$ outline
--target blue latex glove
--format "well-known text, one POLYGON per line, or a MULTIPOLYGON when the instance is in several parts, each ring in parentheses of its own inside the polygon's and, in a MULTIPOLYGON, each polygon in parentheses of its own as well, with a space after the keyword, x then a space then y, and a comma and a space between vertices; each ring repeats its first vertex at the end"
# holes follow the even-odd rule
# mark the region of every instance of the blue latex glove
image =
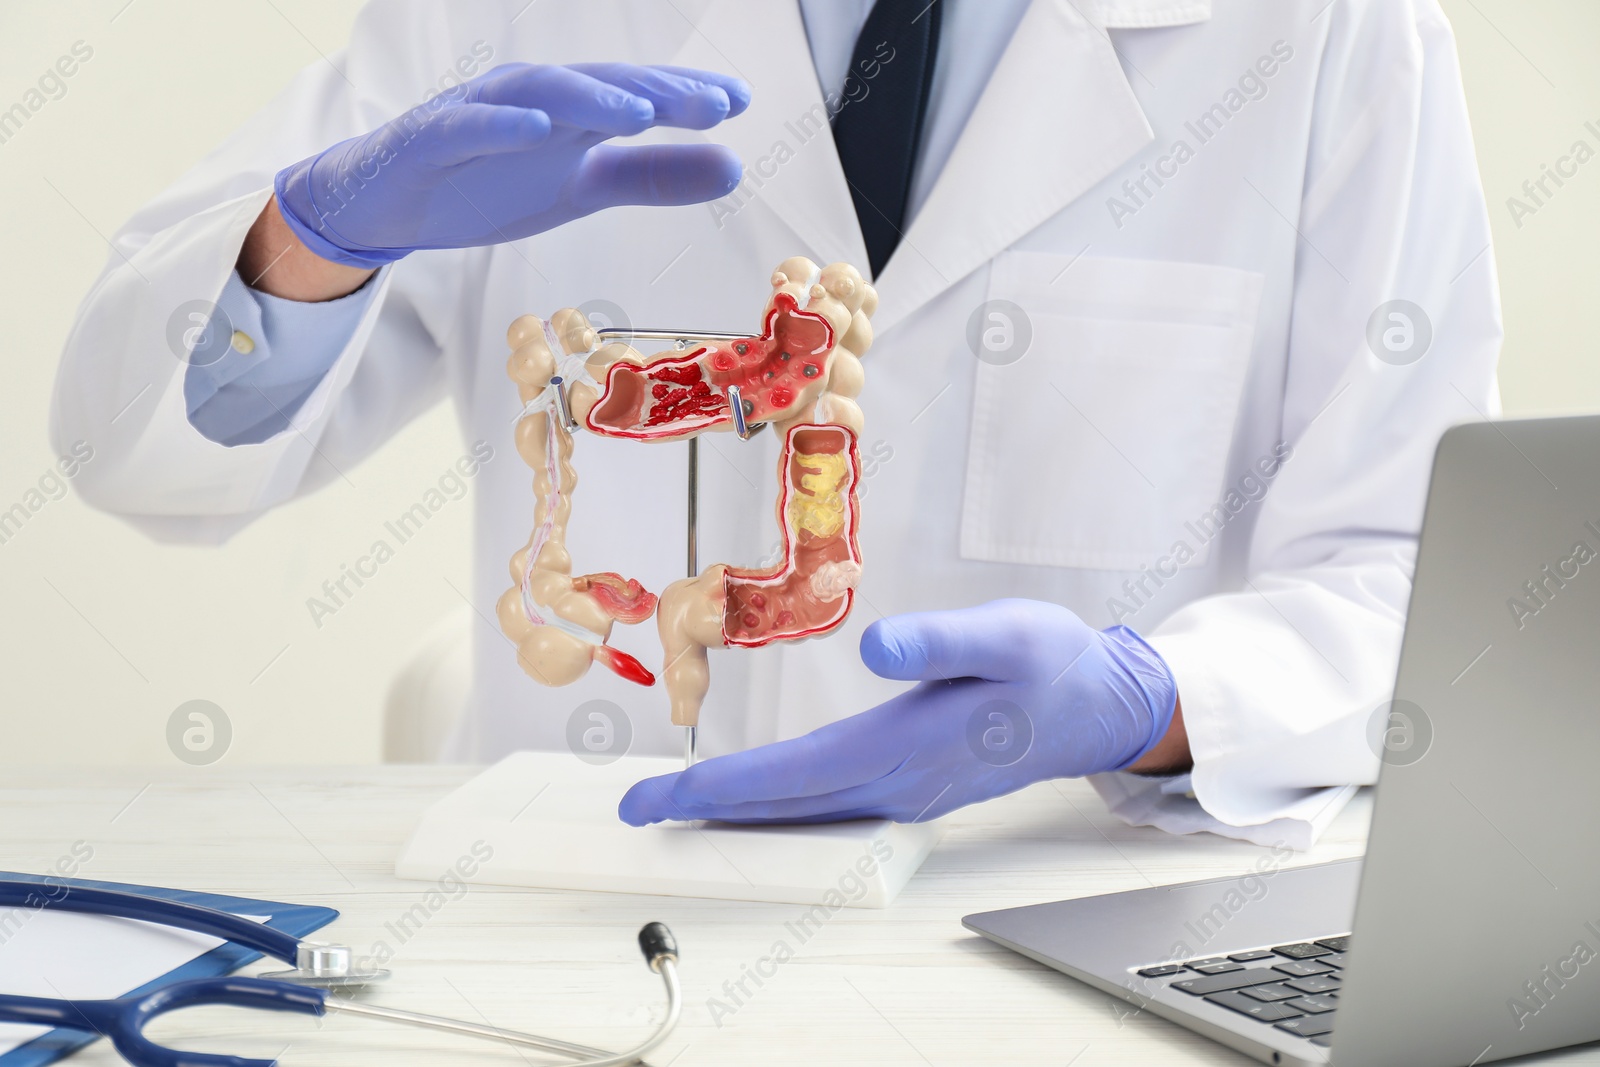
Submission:
POLYGON ((1163 659, 1128 627, 1096 632, 1063 606, 1013 598, 962 610, 910 614, 882 619, 868 627, 861 638, 861 658, 878 676, 922 683, 876 708, 828 725, 802 737, 703 762, 690 769, 638 782, 622 799, 618 815, 633 826, 674 819, 708 819, 736 822, 818 822, 877 816, 910 823, 932 819, 965 805, 1005 794, 1037 781, 1122 769, 1135 763, 1164 737, 1174 714, 1177 687, 1163 659))
POLYGON ((631 146, 603 145, 609 137, 634 135, 656 125, 706 129, 747 108, 750 88, 739 79, 694 69, 609 63, 566 66, 505 64, 412 109, 371 133, 342 142, 279 172, 275 184, 280 210, 289 226, 320 257, 352 266, 377 267, 420 249, 473 247, 517 240, 613 205, 690 205, 731 192, 741 178, 742 166, 729 148, 710 144, 631 146))

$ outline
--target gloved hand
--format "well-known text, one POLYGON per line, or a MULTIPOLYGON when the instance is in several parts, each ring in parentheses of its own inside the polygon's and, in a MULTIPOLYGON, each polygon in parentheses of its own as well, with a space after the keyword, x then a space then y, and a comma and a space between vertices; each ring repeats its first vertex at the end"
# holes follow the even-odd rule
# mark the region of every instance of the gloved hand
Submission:
POLYGON ((370 133, 343 142, 279 172, 275 184, 279 208, 290 228, 320 257, 351 266, 375 268, 419 249, 472 247, 517 240, 617 204, 680 205, 712 200, 731 191, 741 178, 741 165, 730 149, 717 145, 614 146, 601 144, 610 137, 637 134, 655 125, 707 129, 747 108, 750 90, 740 79, 687 68, 638 66, 616 63, 557 66, 521 64, 501 65, 411 110, 370 133))
POLYGON ((961 610, 911 614, 882 619, 868 627, 861 639, 861 658, 878 676, 921 683, 880 706, 794 739, 714 759, 682 771, 638 782, 622 799, 618 815, 633 826, 666 820, 710 819, 734 822, 824 822, 872 816, 908 822, 929 820, 968 804, 1005 794, 1037 781, 1121 769, 1135 763, 1165 736, 1176 708, 1176 685, 1162 658, 1126 626, 1096 632, 1064 606, 1011 598, 961 610))

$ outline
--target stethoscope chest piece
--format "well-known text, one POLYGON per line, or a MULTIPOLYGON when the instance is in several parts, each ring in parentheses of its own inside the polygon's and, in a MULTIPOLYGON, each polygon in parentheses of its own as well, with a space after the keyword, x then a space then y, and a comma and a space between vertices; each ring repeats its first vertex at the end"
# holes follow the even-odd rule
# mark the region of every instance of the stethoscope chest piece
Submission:
POLYGON ((330 990, 345 990, 356 989, 386 980, 390 977, 391 971, 366 965, 358 962, 348 946, 301 941, 296 949, 295 968, 261 974, 262 978, 330 990))

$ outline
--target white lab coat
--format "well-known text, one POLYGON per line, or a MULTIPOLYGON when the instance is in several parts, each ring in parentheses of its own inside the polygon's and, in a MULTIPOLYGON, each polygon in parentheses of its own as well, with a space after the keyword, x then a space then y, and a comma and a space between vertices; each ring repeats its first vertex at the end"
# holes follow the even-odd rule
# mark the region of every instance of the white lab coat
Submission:
MULTIPOLYGON (((1149 636, 1176 673, 1195 762, 1193 777, 1164 783, 1105 775, 1097 784, 1124 817, 1181 831, 1204 828, 1303 846, 1377 766, 1365 729, 1392 684, 1433 445, 1446 425, 1495 412, 1499 316, 1489 234, 1450 30, 1434 0, 1034 0, 935 186, 882 275, 865 391, 864 581, 853 620, 830 639, 715 655, 702 744, 712 753, 791 736, 866 707, 902 687, 872 678, 853 653, 860 628, 885 614, 1023 596, 1065 603, 1098 627, 1123 620, 1149 636), (1407 366, 1377 358, 1367 339, 1369 317, 1394 298, 1417 303, 1432 321, 1431 348, 1407 366), (974 358, 968 320, 989 299, 1022 306, 1033 334, 1025 356, 1004 366, 974 358)), ((638 327, 754 329, 773 265, 793 254, 865 264, 863 244, 831 139, 800 121, 823 102, 793 0, 545 0, 376 0, 361 15, 347 53, 310 65, 273 104, 126 225, 65 349, 53 422, 56 441, 93 440, 100 459, 79 478, 86 497, 167 539, 213 540, 353 466, 441 396, 455 401, 467 441, 489 440, 498 455, 476 478, 475 607, 488 620, 532 519, 530 476, 510 446, 517 393, 504 375, 504 329, 515 316, 606 299, 638 327), (736 148, 748 168, 741 190, 712 206, 613 210, 507 247, 417 254, 386 270, 358 332, 287 431, 261 444, 224 448, 187 423, 180 370, 164 339, 171 308, 219 293, 279 168, 412 106, 481 40, 499 62, 616 59, 734 69, 755 87, 749 113, 707 134, 736 148)), ((578 570, 618 570, 658 589, 681 573, 684 448, 583 439, 572 537, 578 570)), ((632 718, 636 751, 676 752, 662 691, 638 689, 599 670, 566 691, 537 687, 486 623, 477 630, 476 693, 457 751, 488 758, 513 747, 562 747, 570 711, 595 696, 617 701, 632 718)), ((702 447, 701 562, 755 563, 775 546, 773 440, 717 436, 702 447)), ((619 629, 617 643, 649 661, 654 635, 619 629)))

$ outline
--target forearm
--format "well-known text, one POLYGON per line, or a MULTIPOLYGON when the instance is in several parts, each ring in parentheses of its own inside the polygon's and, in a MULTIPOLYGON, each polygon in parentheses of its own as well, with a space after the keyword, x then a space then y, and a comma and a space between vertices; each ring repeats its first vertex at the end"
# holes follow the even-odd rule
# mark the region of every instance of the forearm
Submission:
POLYGON ((358 290, 376 271, 334 263, 312 253, 285 223, 274 196, 264 208, 249 232, 239 254, 237 268, 242 279, 253 288, 277 297, 304 302, 322 302, 345 296, 358 290))
POLYGON ((1186 773, 1192 769, 1193 761, 1183 714, 1181 694, 1177 700, 1168 730, 1160 742, 1127 770, 1135 774, 1158 776, 1166 776, 1186 773))

